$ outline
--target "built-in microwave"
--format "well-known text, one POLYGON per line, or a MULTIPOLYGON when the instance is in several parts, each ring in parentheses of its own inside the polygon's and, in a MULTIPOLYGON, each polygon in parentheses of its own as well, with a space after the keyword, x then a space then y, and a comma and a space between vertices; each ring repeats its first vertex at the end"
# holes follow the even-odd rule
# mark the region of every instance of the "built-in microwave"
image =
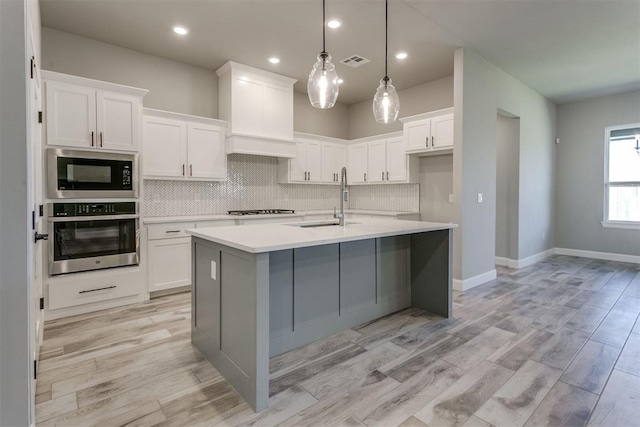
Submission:
POLYGON ((134 198, 138 197, 137 165, 138 161, 137 155, 133 154, 107 153, 103 152, 48 148, 47 153, 47 189, 49 199, 84 198, 96 199, 103 198, 134 198))

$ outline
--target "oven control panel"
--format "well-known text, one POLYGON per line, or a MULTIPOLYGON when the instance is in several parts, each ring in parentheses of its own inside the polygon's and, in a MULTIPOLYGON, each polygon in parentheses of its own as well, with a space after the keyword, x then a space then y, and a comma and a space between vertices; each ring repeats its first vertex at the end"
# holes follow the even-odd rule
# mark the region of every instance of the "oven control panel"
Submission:
POLYGON ((49 207, 49 216, 56 217, 67 217, 90 216, 136 214, 137 212, 136 202, 118 202, 114 203, 52 203, 49 207))

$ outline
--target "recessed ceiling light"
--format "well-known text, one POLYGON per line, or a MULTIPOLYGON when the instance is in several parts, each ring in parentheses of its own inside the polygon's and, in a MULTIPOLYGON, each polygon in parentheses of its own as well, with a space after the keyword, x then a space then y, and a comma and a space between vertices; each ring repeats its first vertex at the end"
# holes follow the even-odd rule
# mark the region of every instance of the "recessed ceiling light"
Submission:
POLYGON ((409 56, 408 55, 406 52, 400 52, 395 55, 397 59, 401 59, 399 60, 405 59, 409 56))
POLYGON ((341 84, 345 81, 341 78, 338 79, 338 84, 341 84))
POLYGON ((334 29, 338 28, 342 25, 342 21, 336 18, 333 18, 327 21, 327 26, 330 28, 334 29))
POLYGON ((173 25, 172 28, 173 32, 179 35, 183 36, 188 34, 189 33, 189 29, 187 27, 180 25, 173 25))
POLYGON ((278 64, 280 61, 280 59, 276 57, 271 57, 267 60, 272 64, 278 64))

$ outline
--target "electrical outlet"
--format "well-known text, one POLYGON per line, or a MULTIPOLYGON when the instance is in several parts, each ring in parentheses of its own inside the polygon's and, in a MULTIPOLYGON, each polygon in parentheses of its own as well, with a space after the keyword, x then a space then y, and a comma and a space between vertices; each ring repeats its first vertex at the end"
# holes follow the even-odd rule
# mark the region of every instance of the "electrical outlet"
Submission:
POLYGON ((483 201, 483 193, 478 193, 477 198, 477 203, 482 203, 483 201))
POLYGON ((448 202, 450 203, 454 203, 454 198, 453 194, 449 194, 448 198, 448 202))

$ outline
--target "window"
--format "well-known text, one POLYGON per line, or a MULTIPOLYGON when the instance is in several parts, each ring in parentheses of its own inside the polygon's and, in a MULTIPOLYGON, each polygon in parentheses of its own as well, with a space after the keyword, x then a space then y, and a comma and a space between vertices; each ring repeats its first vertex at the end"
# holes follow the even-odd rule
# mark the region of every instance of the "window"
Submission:
POLYGON ((605 130, 605 200, 603 227, 640 228, 640 123, 638 124, 610 127, 605 130))

